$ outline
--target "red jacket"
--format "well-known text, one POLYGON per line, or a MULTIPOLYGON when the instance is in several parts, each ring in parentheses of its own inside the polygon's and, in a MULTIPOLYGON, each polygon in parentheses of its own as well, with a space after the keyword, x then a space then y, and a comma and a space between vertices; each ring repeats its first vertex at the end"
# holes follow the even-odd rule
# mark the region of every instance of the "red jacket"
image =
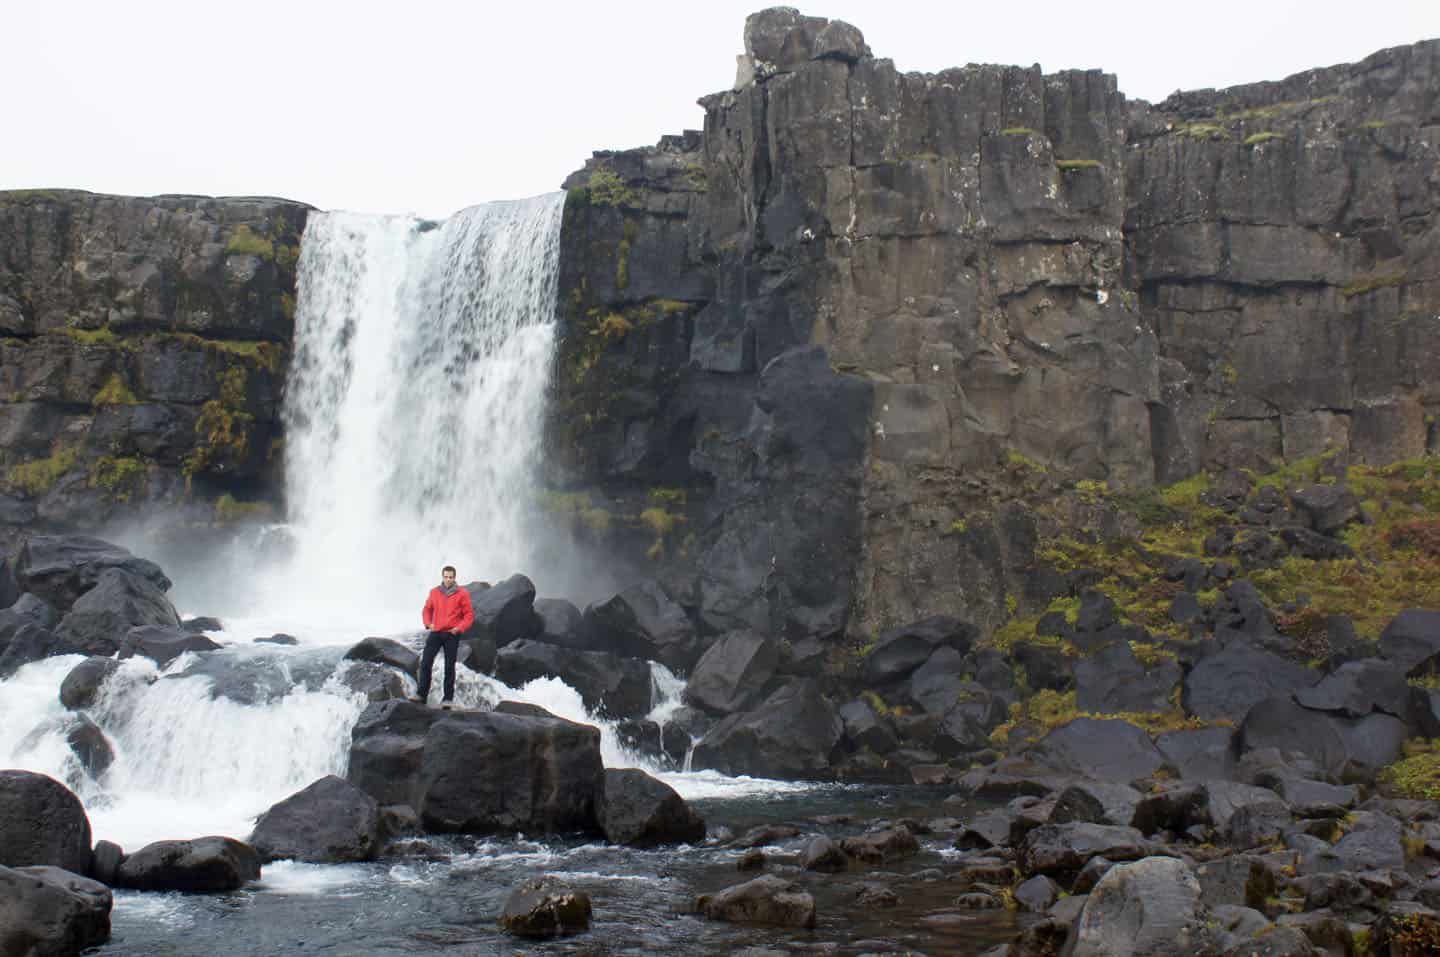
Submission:
POLYGON ((457 586, 453 592, 447 595, 440 586, 436 586, 429 594, 422 610, 422 620, 427 630, 447 632, 457 628, 462 632, 468 630, 474 623, 473 609, 468 591, 463 586, 457 586))

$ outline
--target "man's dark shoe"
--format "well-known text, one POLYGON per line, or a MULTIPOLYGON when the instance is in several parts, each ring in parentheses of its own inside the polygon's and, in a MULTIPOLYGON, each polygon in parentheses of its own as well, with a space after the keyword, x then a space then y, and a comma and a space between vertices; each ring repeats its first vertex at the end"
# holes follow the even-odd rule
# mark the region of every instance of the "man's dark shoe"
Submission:
POLYGON ((448 711, 453 709, 453 702, 449 699, 442 701, 441 706, 442 710, 448 711))

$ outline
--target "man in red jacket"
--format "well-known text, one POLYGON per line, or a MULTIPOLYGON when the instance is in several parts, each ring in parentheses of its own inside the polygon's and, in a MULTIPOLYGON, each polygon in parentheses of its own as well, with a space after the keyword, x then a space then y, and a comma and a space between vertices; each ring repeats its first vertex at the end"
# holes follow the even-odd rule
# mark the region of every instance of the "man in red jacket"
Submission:
POLYGON ((442 570, 442 583, 430 591, 422 611, 422 621, 428 632, 419 670, 417 696, 420 703, 427 703, 434 660, 437 650, 444 650, 444 676, 442 708, 448 710, 452 707, 459 636, 470 628, 475 620, 469 592, 456 584, 456 568, 447 565, 442 570))

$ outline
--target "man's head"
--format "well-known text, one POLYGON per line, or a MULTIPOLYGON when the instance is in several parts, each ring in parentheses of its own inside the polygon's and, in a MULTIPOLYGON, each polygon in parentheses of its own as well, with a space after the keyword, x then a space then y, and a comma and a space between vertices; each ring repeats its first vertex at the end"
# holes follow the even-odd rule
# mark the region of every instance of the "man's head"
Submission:
POLYGON ((455 585, 456 581, 456 570, 454 566, 447 565, 442 570, 442 585, 447 588, 455 585))

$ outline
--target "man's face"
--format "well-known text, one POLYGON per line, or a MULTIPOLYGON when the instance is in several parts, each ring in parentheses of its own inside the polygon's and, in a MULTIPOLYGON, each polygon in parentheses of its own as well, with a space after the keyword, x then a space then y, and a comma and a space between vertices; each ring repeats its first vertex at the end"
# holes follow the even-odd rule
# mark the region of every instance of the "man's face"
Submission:
POLYGON ((448 588, 455 585, 456 579, 456 575, 454 571, 448 570, 442 571, 442 583, 444 587, 448 588))

